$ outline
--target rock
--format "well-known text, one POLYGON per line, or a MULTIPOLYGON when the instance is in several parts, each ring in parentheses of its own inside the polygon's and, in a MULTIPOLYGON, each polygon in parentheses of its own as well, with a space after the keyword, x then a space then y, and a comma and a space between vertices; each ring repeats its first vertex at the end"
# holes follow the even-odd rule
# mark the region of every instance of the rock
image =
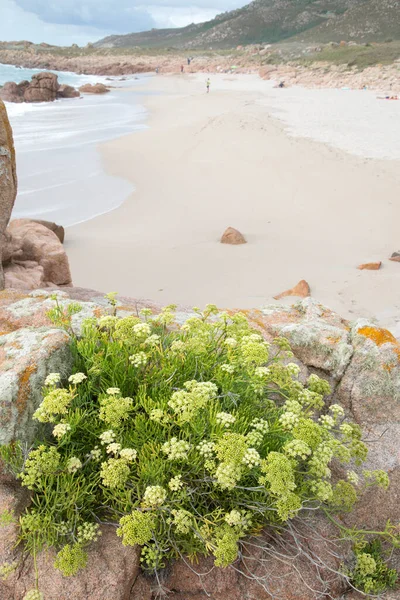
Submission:
POLYGON ((54 232, 57 236, 61 243, 64 243, 65 236, 65 232, 64 227, 56 224, 57 223, 47 221, 45 220, 39 220, 33 219, 32 221, 40 224, 44 226, 54 232))
POLYGON ((24 92, 24 102, 42 102, 53 101, 57 98, 57 94, 59 87, 58 78, 56 74, 48 72, 42 72, 32 76, 32 79, 29 85, 24 92))
MULTIPOLYGON (((117 600, 129 600, 131 588, 139 573, 139 563, 140 551, 139 547, 124 547, 115 532, 115 528, 108 526, 102 526, 102 534, 97 542, 90 545, 87 567, 74 577, 65 577, 53 567, 56 552, 52 549, 38 554, 37 561, 39 588, 46 600, 117 600)), ((35 577, 35 572, 32 560, 27 560, 18 573, 18 578, 14 587, 14 596, 10 596, 10 600, 23 597, 26 592, 34 587, 35 577)))
POLYGON ((98 94, 102 94, 106 93, 110 91, 105 85, 101 83, 98 83, 93 85, 91 84, 86 84, 80 87, 79 90, 80 92, 87 93, 98 94))
POLYGON ((80 97, 80 94, 78 90, 77 90, 73 87, 65 84, 61 84, 58 90, 57 95, 59 98, 71 98, 80 97))
POLYGON ((6 230, 14 204, 17 192, 17 182, 15 152, 14 147, 12 131, 8 118, 6 109, 3 102, 0 99, 0 290, 4 289, 4 278, 2 264, 3 247, 6 241, 6 230))
POLYGON ((3 101, 16 103, 20 103, 24 102, 23 94, 24 90, 17 84, 13 82, 6 82, 2 88, 0 88, 0 97, 3 101))
POLYGON ((305 280, 301 280, 295 287, 284 292, 274 297, 274 299, 278 300, 285 297, 290 296, 296 296, 304 298, 309 297, 311 293, 309 284, 305 280))
POLYGON ((264 307, 261 311, 262 317, 258 321, 263 324, 264 331, 269 333, 272 337, 281 336, 288 339, 297 358, 307 366, 320 369, 327 375, 337 381, 341 378, 349 364, 353 353, 349 323, 333 312, 309 297, 292 306, 272 305, 264 307))
POLYGON ((400 251, 397 251, 393 253, 389 259, 389 260, 397 262, 400 262, 400 251))
POLYGON ((14 287, 18 289, 33 289, 40 287, 71 285, 71 275, 67 256, 55 232, 40 223, 26 219, 12 220, 7 230, 14 248, 21 250, 16 261, 11 258, 11 263, 4 267, 6 287, 14 287), (43 269, 42 280, 38 285, 36 284, 39 273, 38 265, 43 269), (25 265, 28 271, 24 279, 23 269, 25 265))
POLYGON ((0 445, 9 443, 13 440, 20 440, 29 446, 32 442, 37 428, 38 423, 32 420, 32 415, 42 401, 42 389, 46 376, 51 372, 60 372, 65 375, 69 373, 72 367, 72 356, 69 344, 69 337, 65 332, 55 328, 48 327, 41 329, 18 329, 10 333, 6 333, 1 336, 0 357, 0 445))
POLYGON ((246 240, 242 234, 237 230, 231 227, 228 227, 223 234, 220 241, 224 244, 238 245, 247 243, 246 240))
POLYGON ((379 270, 381 267, 382 263, 380 260, 379 262, 375 262, 367 263, 362 264, 357 267, 360 270, 379 270))
POLYGON ((359 320, 352 326, 351 335, 354 354, 338 389, 338 397, 341 403, 351 410, 357 422, 364 425, 369 424, 400 423, 400 344, 388 330, 380 328, 366 320, 359 320))

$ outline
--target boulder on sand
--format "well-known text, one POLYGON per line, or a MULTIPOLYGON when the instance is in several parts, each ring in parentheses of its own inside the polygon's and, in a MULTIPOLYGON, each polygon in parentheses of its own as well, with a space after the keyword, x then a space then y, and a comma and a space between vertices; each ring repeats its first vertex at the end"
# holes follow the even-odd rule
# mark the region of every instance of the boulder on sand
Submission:
POLYGON ((102 94, 106 93, 110 91, 104 84, 98 83, 94 85, 90 84, 86 84, 80 87, 79 90, 80 92, 87 93, 98 94, 102 94))
POLYGON ((242 234, 237 230, 231 227, 228 227, 223 234, 220 241, 224 244, 238 245, 247 243, 246 240, 242 234))
POLYGON ((3 248, 7 239, 6 230, 14 204, 17 192, 17 180, 15 154, 12 131, 8 118, 6 109, 4 104, 0 99, 0 290, 4 289, 4 278, 2 264, 3 248))
POLYGON ((9 263, 4 265, 5 283, 7 288, 24 289, 35 289, 39 287, 71 286, 71 275, 67 256, 58 236, 46 226, 28 219, 18 219, 12 221, 7 230, 9 237, 8 245, 12 245, 11 255, 9 263))
POLYGON ((400 262, 400 251, 397 251, 393 253, 389 259, 390 260, 396 262, 400 262))
POLYGON ((376 262, 364 263, 358 266, 358 269, 361 270, 379 270, 381 267, 382 263, 383 262, 380 261, 376 262))
POLYGON ((304 298, 309 297, 311 293, 309 284, 305 280, 301 280, 298 284, 291 289, 287 290, 276 296, 274 296, 274 299, 278 300, 285 297, 290 296, 296 296, 304 298))

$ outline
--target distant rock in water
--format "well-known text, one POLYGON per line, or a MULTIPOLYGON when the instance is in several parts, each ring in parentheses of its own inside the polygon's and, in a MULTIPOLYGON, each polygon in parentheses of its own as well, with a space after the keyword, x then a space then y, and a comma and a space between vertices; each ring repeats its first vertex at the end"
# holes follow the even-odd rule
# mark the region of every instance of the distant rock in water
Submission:
POLYGON ((85 93, 98 94, 102 94, 106 93, 110 91, 104 84, 98 83, 94 85, 90 84, 86 84, 80 87, 78 91, 85 93))
POLYGON ((12 130, 8 118, 6 108, 0 99, 0 290, 4 289, 4 277, 2 267, 2 258, 4 254, 4 248, 7 237, 6 230, 14 204, 17 192, 17 180, 15 154, 12 130))
POLYGON ((298 284, 291 289, 287 290, 276 296, 274 296, 274 299, 278 300, 288 296, 296 296, 304 298, 309 297, 311 293, 309 284, 305 280, 301 280, 298 284))
POLYGON ((247 242, 243 235, 237 230, 231 227, 228 227, 225 231, 221 238, 221 243, 225 244, 238 245, 247 243, 247 242))
POLYGON ((42 72, 32 76, 31 82, 24 80, 18 84, 14 82, 7 82, 0 90, 0 97, 3 101, 16 103, 31 102, 48 102, 53 101, 59 98, 70 98, 80 96, 79 92, 72 87, 67 85, 60 85, 56 74, 49 72, 42 72))

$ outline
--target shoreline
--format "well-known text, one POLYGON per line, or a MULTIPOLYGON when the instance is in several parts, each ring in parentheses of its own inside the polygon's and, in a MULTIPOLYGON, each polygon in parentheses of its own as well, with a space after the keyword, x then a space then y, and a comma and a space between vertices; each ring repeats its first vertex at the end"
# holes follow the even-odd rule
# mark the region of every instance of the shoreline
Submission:
MULTIPOLYGON (((376 316, 381 324, 400 336, 400 266, 386 260, 398 246, 397 223, 400 211, 393 202, 399 183, 398 162, 356 157, 309 139, 290 137, 279 122, 258 102, 263 96, 258 91, 216 89, 207 97, 201 77, 165 77, 148 79, 142 87, 142 102, 149 111, 149 129, 116 139, 101 146, 106 173, 133 181, 137 189, 120 207, 109 213, 68 229, 66 249, 69 256, 75 285, 118 292, 122 295, 151 299, 155 302, 197 305, 213 302, 220 306, 248 308, 274 303, 273 296, 305 278, 311 286, 312 296, 348 318, 376 316), (227 226, 237 227, 246 237, 249 244, 237 247, 220 245, 219 238, 227 226), (379 272, 357 271, 357 265, 371 260, 384 260, 384 266, 379 272), (156 91, 163 91, 161 96, 151 95, 156 91)), ((297 301, 294 297, 285 299, 286 305, 297 301)))

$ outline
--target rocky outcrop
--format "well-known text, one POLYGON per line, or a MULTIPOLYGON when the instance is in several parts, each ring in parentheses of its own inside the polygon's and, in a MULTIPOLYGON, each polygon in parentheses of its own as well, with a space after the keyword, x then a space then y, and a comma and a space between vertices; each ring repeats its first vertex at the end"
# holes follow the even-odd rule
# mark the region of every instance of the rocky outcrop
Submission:
POLYGON ((5 256, 3 261, 5 288, 26 289, 34 289, 42 287, 70 286, 72 282, 68 259, 64 249, 57 234, 46 225, 27 219, 12 220, 7 230, 7 241, 5 247, 5 256))
POLYGON ((0 90, 0 97, 3 101, 16 103, 29 102, 48 102, 56 100, 58 98, 68 98, 79 97, 79 92, 69 85, 60 85, 56 74, 47 71, 33 75, 31 81, 23 81, 18 84, 11 82, 7 82, 0 90))
MULTIPOLYGON (((270 342, 277 336, 285 336, 290 342, 304 378, 314 372, 330 380, 334 395, 326 401, 341 403, 350 418, 359 423, 370 452, 367 467, 388 469, 391 480, 390 489, 368 488, 353 512, 339 517, 346 526, 370 529, 384 528, 388 518, 395 524, 400 521, 400 344, 388 331, 377 328, 366 320, 350 323, 311 298, 307 298, 292 306, 271 305, 261 310, 243 310, 252 325, 270 342)), ((322 515, 316 514, 308 520, 294 521, 281 536, 273 537, 268 530, 252 545, 252 539, 244 543, 241 561, 226 569, 214 568, 210 559, 202 559, 194 566, 185 560, 178 561, 162 574, 160 582, 173 600, 271 600, 312 600, 326 597, 335 600, 354 600, 358 598, 338 574, 341 563, 349 564, 349 545, 337 540, 337 531, 322 515), (248 578, 249 567, 257 576, 257 582, 248 578)), ((29 417, 38 405, 45 376, 51 371, 69 372, 71 361, 68 335, 50 324, 47 313, 54 304, 49 290, 39 290, 29 293, 7 290, 0 293, 0 429, 0 443, 18 438, 29 444, 34 434, 29 417)), ((89 571, 82 571, 75 579, 63 579, 52 567, 52 553, 38 556, 39 580, 46 600, 63 600, 72 597, 90 600, 155 600, 159 590, 157 581, 138 573, 138 549, 124 549, 111 530, 106 528, 100 541, 93 545, 89 571)), ((67 288, 57 292, 59 306, 65 310, 73 301, 79 301, 82 310, 72 316, 72 328, 78 336, 83 322, 87 317, 104 315, 109 309, 102 293, 79 288, 67 288)), ((11 600, 21 597, 33 584, 32 564, 28 560, 18 566, 15 577, 0 585, 0 599, 11 600)), ((159 307, 147 301, 119 298, 116 307, 118 316, 136 315, 145 305, 157 313, 159 307)), ((15 559, 15 530, 11 524, 0 541, 0 563, 15 559)), ((7 506, 21 506, 21 492, 5 484, 0 477, 0 503, 5 502, 7 506)), ((179 307, 175 318, 181 323, 194 314, 190 309, 179 307)), ((394 600, 397 596, 389 593, 385 598, 394 600)))
POLYGON ((104 84, 98 83, 96 84, 86 84, 80 87, 79 91, 83 93, 96 94, 102 94, 106 93, 110 91, 108 87, 107 88, 104 84))
POLYGON ((16 197, 17 191, 17 182, 15 152, 14 147, 12 131, 8 118, 5 106, 0 99, 0 290, 4 288, 4 279, 2 267, 3 248, 6 240, 6 229, 9 221, 16 197))

